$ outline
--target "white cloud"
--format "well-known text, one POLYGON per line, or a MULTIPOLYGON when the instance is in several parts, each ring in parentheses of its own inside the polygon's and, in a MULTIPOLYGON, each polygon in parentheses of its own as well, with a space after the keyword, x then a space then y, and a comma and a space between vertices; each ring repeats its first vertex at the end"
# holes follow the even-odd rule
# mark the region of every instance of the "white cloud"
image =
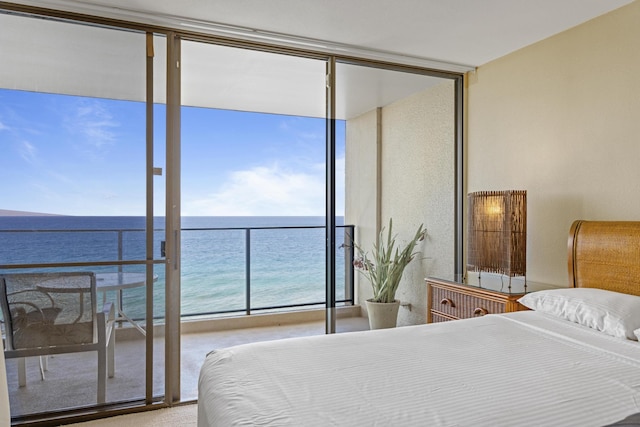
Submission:
MULTIPOLYGON (((49 182, 55 183, 57 187, 60 186, 66 188, 72 188, 76 189, 82 186, 82 182, 64 173, 59 172, 53 169, 47 171, 50 179, 49 182)), ((89 186, 88 192, 92 192, 94 189, 89 186)))
POLYGON ((119 125, 113 118, 112 114, 107 110, 103 104, 96 100, 84 100, 80 106, 75 109, 70 116, 66 117, 65 122, 67 129, 72 133, 84 136, 84 141, 97 148, 113 143, 115 136, 113 129, 118 127, 119 125))
POLYGON ((27 162, 31 164, 35 163, 37 156, 38 151, 36 147, 27 141, 22 141, 19 146, 18 150, 21 157, 27 162))
POLYGON ((319 174, 314 171, 302 172, 287 170, 277 165, 256 167, 251 169, 233 172, 228 181, 221 185, 216 193, 194 200, 183 200, 183 215, 229 216, 294 215, 324 215, 324 192, 325 188, 324 169, 319 174))
POLYGON ((7 126, 2 122, 0 122, 0 131, 7 130, 9 130, 9 127, 7 126))

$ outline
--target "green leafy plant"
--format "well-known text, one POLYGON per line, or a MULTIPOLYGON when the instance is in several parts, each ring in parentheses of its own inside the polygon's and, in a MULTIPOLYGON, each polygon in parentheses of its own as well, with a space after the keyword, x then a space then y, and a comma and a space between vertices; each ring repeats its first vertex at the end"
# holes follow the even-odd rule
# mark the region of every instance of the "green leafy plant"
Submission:
POLYGON ((415 246, 426 238, 426 231, 421 224, 410 242, 401 250, 395 246, 397 235, 392 234, 392 221, 390 217, 386 241, 384 226, 380 232, 378 242, 373 245, 371 256, 354 243, 358 256, 352 264, 368 279, 372 286, 373 292, 372 302, 391 302, 395 301, 395 295, 405 268, 419 252, 414 252, 415 246))

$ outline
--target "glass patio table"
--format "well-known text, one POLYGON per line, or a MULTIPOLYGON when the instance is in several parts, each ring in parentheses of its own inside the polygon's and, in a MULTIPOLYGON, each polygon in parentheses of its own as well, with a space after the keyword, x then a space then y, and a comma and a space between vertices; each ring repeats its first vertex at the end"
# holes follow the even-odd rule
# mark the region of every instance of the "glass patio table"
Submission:
MULTIPOLYGON (((103 293, 103 302, 106 301, 106 292, 111 291, 117 291, 117 295, 115 303, 115 307, 117 314, 116 321, 127 321, 140 332, 146 336, 146 331, 123 311, 122 306, 122 290, 144 286, 146 283, 146 273, 118 272, 115 273, 96 273, 96 290, 103 293)), ((157 281, 159 275, 153 274, 153 282, 157 281)))

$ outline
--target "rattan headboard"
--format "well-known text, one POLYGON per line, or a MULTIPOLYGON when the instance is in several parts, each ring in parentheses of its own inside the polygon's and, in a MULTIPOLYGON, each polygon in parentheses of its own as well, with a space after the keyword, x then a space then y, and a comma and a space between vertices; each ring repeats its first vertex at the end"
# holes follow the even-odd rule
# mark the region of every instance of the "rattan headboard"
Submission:
POLYGON ((578 220, 572 224, 569 237, 568 248, 569 287, 593 287, 631 294, 640 295, 640 221, 588 221, 578 220))

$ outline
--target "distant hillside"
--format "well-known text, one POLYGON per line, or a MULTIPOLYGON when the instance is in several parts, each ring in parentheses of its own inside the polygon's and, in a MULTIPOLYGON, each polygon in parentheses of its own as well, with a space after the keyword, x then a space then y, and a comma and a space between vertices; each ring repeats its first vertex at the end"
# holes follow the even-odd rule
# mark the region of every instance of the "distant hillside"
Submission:
POLYGON ((22 211, 10 210, 0 209, 0 216, 60 216, 56 214, 43 213, 31 212, 22 211))

